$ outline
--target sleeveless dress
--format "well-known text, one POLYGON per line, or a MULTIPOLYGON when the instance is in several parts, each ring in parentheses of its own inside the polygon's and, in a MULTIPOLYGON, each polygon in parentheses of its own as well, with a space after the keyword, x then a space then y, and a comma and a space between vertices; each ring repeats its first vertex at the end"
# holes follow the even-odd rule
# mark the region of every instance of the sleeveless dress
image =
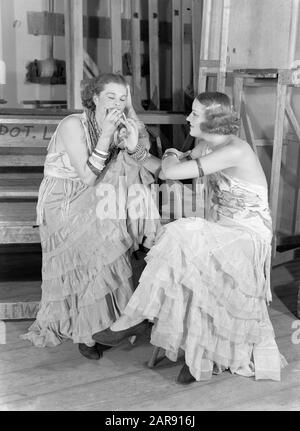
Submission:
POLYGON ((146 259, 147 263, 136 290, 126 307, 121 318, 112 325, 111 329, 116 331, 130 327, 145 319, 154 321, 151 337, 151 344, 165 349, 167 357, 175 362, 181 349, 185 351, 185 361, 196 380, 206 380, 228 368, 234 373, 244 368, 250 368, 256 379, 267 379, 280 380, 280 368, 286 364, 277 347, 274 336, 273 328, 268 315, 267 304, 271 300, 270 283, 270 270, 272 227, 266 188, 230 176, 223 172, 206 176, 210 191, 210 203, 207 219, 192 217, 177 220, 163 227, 146 259))
MULTIPOLYGON (((28 333, 20 336, 41 347, 58 345, 65 339, 71 339, 76 343, 86 343, 92 341, 91 335, 110 326, 122 312, 133 292, 132 273, 130 255, 138 246, 146 235, 149 242, 153 241, 160 225, 159 214, 150 195, 149 185, 154 179, 147 169, 136 163, 124 150, 116 154, 98 183, 93 188, 83 183, 72 166, 67 153, 56 151, 56 131, 50 142, 44 168, 44 178, 40 186, 37 208, 37 224, 39 225, 42 250, 42 296, 36 320, 29 329, 28 333), (138 184, 147 198, 142 200, 142 210, 139 217, 131 218, 130 213, 131 200, 128 191, 132 184, 138 184), (101 209, 106 206, 107 199, 105 192, 110 192, 108 200, 114 207, 113 215, 109 212, 104 213, 101 209), (147 206, 151 205, 151 212, 147 206)), ((85 131, 86 144, 91 153, 85 114, 74 114, 80 118, 85 131)))

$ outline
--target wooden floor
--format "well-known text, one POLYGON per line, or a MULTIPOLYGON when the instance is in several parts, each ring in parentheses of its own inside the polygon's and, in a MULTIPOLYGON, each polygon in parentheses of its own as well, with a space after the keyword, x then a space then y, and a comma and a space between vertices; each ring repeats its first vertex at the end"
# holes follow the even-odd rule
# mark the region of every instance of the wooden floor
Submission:
MULTIPOLYGON (((199 382, 186 386, 176 385, 175 379, 182 365, 181 361, 175 364, 164 358, 153 370, 147 368, 146 363, 152 353, 152 347, 146 338, 138 340, 133 346, 127 342, 119 347, 106 351, 101 361, 90 361, 81 356, 76 346, 70 340, 55 348, 34 348, 30 343, 19 339, 19 335, 26 331, 32 321, 6 321, 6 344, 0 345, 0 410, 80 410, 113 411, 122 410, 182 410, 186 411, 197 410, 300 410, 300 322, 295 314, 296 310, 298 287, 300 283, 300 258, 296 258, 293 262, 274 268, 272 273, 273 301, 270 307, 270 313, 280 351, 287 359, 288 365, 282 372, 282 382, 258 381, 233 375, 228 372, 215 376, 208 382, 199 382)), ((39 257, 37 252, 26 258, 18 256, 8 261, 12 262, 10 275, 8 262, 0 259, 0 271, 5 280, 15 277, 19 281, 21 277, 29 283, 31 278, 35 282, 40 278, 39 257)), ((142 265, 139 260, 136 265, 140 270, 142 265)))

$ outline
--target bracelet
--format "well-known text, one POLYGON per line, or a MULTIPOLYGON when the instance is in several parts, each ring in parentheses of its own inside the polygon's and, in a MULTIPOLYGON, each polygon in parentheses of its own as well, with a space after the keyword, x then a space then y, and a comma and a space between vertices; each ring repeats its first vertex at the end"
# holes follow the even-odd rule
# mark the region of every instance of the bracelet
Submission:
POLYGON ((147 151, 145 148, 142 152, 132 154, 131 157, 138 162, 143 162, 149 155, 148 149, 147 151))
POLYGON ((199 177, 203 177, 204 176, 204 172, 201 164, 200 158, 198 158, 194 161, 196 161, 198 169, 199 175, 199 177))
POLYGON ((149 151, 145 149, 144 151, 138 159, 135 159, 140 163, 141 163, 145 161, 145 160, 151 156, 152 155, 148 152, 149 151))
POLYGON ((101 155, 97 152, 94 149, 92 152, 92 155, 104 163, 105 163, 106 159, 107 161, 108 155, 106 156, 101 155))
POLYGON ((97 167, 101 168, 105 166, 105 161, 107 161, 103 159, 99 159, 96 155, 92 153, 89 158, 90 161, 97 167))
POLYGON ((106 152, 102 150, 98 150, 97 148, 94 148, 93 152, 100 156, 104 157, 108 157, 109 153, 110 152, 106 152))
POLYGON ((148 157, 149 153, 149 152, 139 140, 134 152, 129 152, 127 149, 127 151, 130 156, 131 157, 138 162, 142 162, 148 157))
POLYGON ((98 161, 93 158, 93 154, 92 154, 87 161, 87 165, 96 176, 99 176, 104 168, 105 168, 105 165, 103 163, 99 163, 98 161))
POLYGON ((167 158, 173 156, 171 157, 176 157, 178 161, 179 159, 178 155, 174 152, 172 151, 168 151, 170 152, 165 152, 162 158, 162 160, 165 160, 167 158))
POLYGON ((91 160, 87 160, 87 164, 90 169, 97 177, 101 174, 102 170, 101 168, 101 170, 95 167, 90 161, 91 160))

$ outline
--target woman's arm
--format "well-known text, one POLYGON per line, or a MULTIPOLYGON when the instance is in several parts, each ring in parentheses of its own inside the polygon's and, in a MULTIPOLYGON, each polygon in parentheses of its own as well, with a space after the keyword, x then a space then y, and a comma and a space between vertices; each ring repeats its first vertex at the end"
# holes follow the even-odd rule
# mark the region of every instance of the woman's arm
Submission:
POLYGON ((143 164, 143 166, 147 168, 149 171, 155 175, 157 175, 160 170, 161 170, 161 159, 158 158, 158 157, 151 155, 149 155, 149 156, 143 164))
MULTIPOLYGON (((65 149, 69 157, 71 165, 74 167, 78 175, 84 183, 90 186, 93 186, 98 176, 94 174, 87 164, 89 157, 87 146, 85 133, 82 125, 80 119, 74 116, 70 116, 63 120, 57 131, 58 137, 62 142, 65 149)), ((106 152, 110 142, 110 138, 101 135, 97 145, 97 148, 106 152)))
MULTIPOLYGON (((238 166, 241 159, 243 150, 237 143, 233 142, 223 147, 219 148, 212 152, 198 159, 200 162, 204 175, 208 175, 215 172, 228 168, 238 166)), ((162 164, 162 172, 165 178, 175 180, 195 178, 200 176, 198 163, 194 160, 181 162, 179 158, 173 155, 163 159, 162 164)))

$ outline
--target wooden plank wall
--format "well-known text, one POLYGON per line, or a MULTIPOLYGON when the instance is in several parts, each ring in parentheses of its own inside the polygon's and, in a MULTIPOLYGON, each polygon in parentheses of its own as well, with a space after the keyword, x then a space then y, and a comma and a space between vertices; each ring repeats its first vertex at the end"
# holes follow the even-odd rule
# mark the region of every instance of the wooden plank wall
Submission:
POLYGON ((229 47, 229 68, 232 69, 241 67, 270 68, 284 68, 289 67, 288 61, 289 53, 291 16, 293 12, 293 0, 251 0, 251 2, 244 0, 231 0, 232 4, 230 22, 229 47))
POLYGON ((141 41, 140 43, 141 35, 141 9, 140 0, 132 0, 131 5, 132 8, 131 13, 131 53, 132 75, 132 80, 134 107, 141 109, 142 80, 141 77, 141 41))
MULTIPOLYGON (((199 31, 201 18, 198 6, 192 8, 192 3, 201 5, 204 0, 116 0, 112 1, 104 0, 99 7, 103 16, 92 16, 85 13, 83 17, 82 32, 84 38, 90 37, 93 42, 94 50, 89 50, 90 55, 97 53, 97 58, 93 58, 101 70, 108 70, 107 61, 111 61, 111 70, 116 71, 122 71, 122 55, 129 50, 131 55, 132 81, 133 91, 135 99, 147 98, 152 109, 161 109, 161 96, 163 99, 163 103, 168 105, 173 96, 174 102, 170 109, 183 110, 183 88, 193 84, 193 76, 185 76, 187 70, 192 69, 192 55, 188 54, 184 57, 184 51, 188 52, 187 47, 192 50, 192 36, 191 15, 195 10, 198 18, 194 25, 195 34, 200 35, 199 31), (171 46, 176 49, 172 62, 160 66, 159 58, 163 55, 169 56, 171 46), (149 54, 150 75, 141 77, 141 70, 149 54), (166 87, 161 85, 160 74, 167 75, 167 81, 173 84, 172 94, 168 83, 166 87), (101 64, 100 46, 105 48, 105 63, 101 64), (166 7, 166 11, 162 11, 162 4, 166 7), (104 39, 111 39, 106 45, 104 39), (174 10, 178 11, 178 15, 174 15, 174 10), (128 40, 130 40, 130 49, 128 49, 128 40), (191 64, 186 67, 187 62, 191 64)), ((33 11, 27 11, 28 34, 64 36, 66 28, 69 34, 70 20, 64 21, 60 13, 49 13, 33 11)), ((91 62, 84 51, 83 56, 86 66, 91 62)), ((91 68, 85 67, 84 72, 87 76, 91 76, 91 68)), ((66 10, 70 9, 72 2, 66 0, 66 10)), ((67 41, 67 51, 70 51, 70 43, 67 41)), ((68 105, 69 110, 73 107, 74 103, 68 105)), ((71 51, 67 56, 71 57, 71 51)), ((67 71, 71 73, 72 68, 67 71)))
POLYGON ((80 83, 83 78, 83 18, 82 20, 83 12, 82 0, 65 0, 65 38, 66 60, 67 82, 67 93, 68 109, 80 109, 82 106, 80 92, 80 83))
MULTIPOLYGON (((183 77, 183 51, 184 47, 183 34, 183 6, 181 0, 172 0, 172 108, 174 112, 184 111, 184 100, 183 77)), ((173 139, 172 146, 178 149, 182 147, 184 140, 184 135, 181 127, 173 127, 173 139)))
POLYGON ((151 108, 159 109, 160 105, 160 99, 159 76, 159 25, 158 4, 158 0, 148 0, 148 10, 149 32, 149 52, 150 74, 150 94, 151 108))
POLYGON ((192 0, 192 47, 193 69, 193 87, 195 95, 198 93, 199 71, 200 48, 201 44, 202 23, 203 5, 203 0, 192 0))
POLYGON ((122 73, 122 47, 121 24, 121 16, 122 0, 115 0, 110 2, 111 27, 111 48, 112 68, 113 73, 122 73))

